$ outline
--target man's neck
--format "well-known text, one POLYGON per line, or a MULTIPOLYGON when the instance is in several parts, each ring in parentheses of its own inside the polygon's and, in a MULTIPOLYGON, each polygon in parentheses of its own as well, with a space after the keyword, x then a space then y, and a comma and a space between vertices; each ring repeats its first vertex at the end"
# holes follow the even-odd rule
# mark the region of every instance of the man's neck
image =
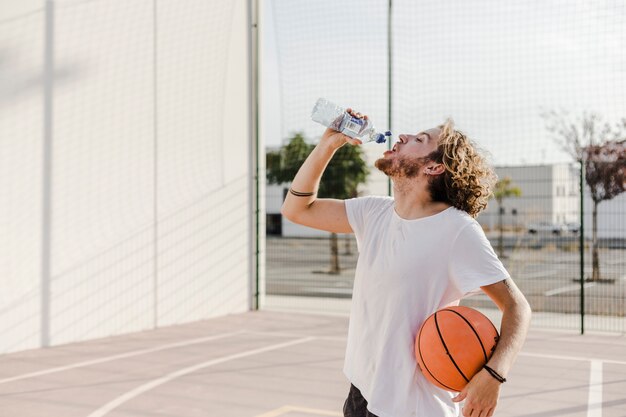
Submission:
POLYGON ((410 220, 426 217, 436 214, 450 207, 450 205, 442 202, 433 202, 426 182, 418 181, 412 181, 404 179, 398 179, 394 181, 394 197, 396 213, 403 219, 410 220))

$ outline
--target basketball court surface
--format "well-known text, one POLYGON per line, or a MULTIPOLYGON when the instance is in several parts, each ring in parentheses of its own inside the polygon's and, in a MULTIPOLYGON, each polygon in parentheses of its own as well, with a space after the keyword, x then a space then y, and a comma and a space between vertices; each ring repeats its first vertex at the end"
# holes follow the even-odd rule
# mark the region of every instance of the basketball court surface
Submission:
MULTIPOLYGON (((261 311, 246 313, 134 334, 0 356, 0 417, 136 417, 159 416, 182 417, 296 417, 342 416, 342 407, 350 385, 341 372, 348 325, 348 317, 261 311)), ((560 416, 601 417, 626 417, 626 337, 606 334, 578 335, 571 333, 531 330, 525 346, 501 391, 501 397, 495 416, 555 417, 560 416)))

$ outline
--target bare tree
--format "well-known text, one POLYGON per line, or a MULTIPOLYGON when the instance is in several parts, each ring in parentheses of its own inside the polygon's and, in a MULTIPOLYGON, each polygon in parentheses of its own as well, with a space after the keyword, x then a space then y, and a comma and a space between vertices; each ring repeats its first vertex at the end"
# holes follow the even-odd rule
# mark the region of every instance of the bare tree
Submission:
POLYGON ((598 145, 608 141, 618 141, 624 138, 624 132, 626 129, 626 118, 621 119, 619 122, 612 124, 603 120, 602 116, 596 113, 590 112, 585 112, 578 116, 571 116, 567 111, 548 111, 541 114, 547 129, 551 134, 556 144, 576 161, 580 161, 583 156, 584 148, 588 146, 598 145))
POLYGON ((619 122, 612 124, 603 120, 597 113, 584 113, 580 116, 572 118, 567 112, 550 111, 541 114, 545 121, 547 130, 551 133, 556 143, 575 160, 584 164, 585 180, 590 189, 593 202, 592 215, 592 280, 597 281, 601 280, 600 273, 597 231, 598 204, 613 198, 626 190, 625 176, 626 172, 626 139, 626 118, 622 118, 619 122))
POLYGON ((601 145, 592 145, 588 146, 584 149, 585 173, 585 179, 590 188, 593 202, 592 219, 592 281, 600 281, 600 272, 598 246, 597 239, 597 209, 600 202, 612 199, 626 190, 626 140, 620 141, 608 141, 601 145))

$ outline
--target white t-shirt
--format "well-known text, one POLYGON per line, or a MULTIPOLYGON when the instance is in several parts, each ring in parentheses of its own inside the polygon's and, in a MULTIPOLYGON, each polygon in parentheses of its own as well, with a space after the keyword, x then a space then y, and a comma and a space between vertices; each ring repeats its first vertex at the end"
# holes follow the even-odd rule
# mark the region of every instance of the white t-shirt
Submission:
POLYGON ((482 286, 498 282, 510 276, 497 257, 479 224, 469 214, 452 207, 432 216, 413 220, 402 219, 394 210, 394 201, 391 197, 370 196, 345 200, 348 219, 356 237, 359 253, 355 276, 344 372, 349 381, 359 389, 368 403, 369 411, 380 417, 446 417, 459 415, 459 405, 450 401, 454 394, 436 387, 428 382, 420 372, 414 354, 415 336, 424 320, 435 311, 449 305, 456 305, 463 296, 482 286))

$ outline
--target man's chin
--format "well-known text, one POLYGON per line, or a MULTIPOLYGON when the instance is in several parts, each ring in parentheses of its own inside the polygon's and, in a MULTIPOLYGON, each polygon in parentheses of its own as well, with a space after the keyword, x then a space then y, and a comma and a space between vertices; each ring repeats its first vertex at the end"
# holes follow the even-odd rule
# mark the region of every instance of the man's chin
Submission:
POLYGON ((391 159, 389 159, 382 157, 384 158, 380 158, 375 161, 374 166, 380 171, 389 176, 390 174, 393 162, 391 159))
POLYGON ((375 160, 374 166, 389 177, 400 177, 413 178, 417 176, 421 168, 426 162, 428 158, 412 158, 404 156, 387 158, 385 157, 375 160))

